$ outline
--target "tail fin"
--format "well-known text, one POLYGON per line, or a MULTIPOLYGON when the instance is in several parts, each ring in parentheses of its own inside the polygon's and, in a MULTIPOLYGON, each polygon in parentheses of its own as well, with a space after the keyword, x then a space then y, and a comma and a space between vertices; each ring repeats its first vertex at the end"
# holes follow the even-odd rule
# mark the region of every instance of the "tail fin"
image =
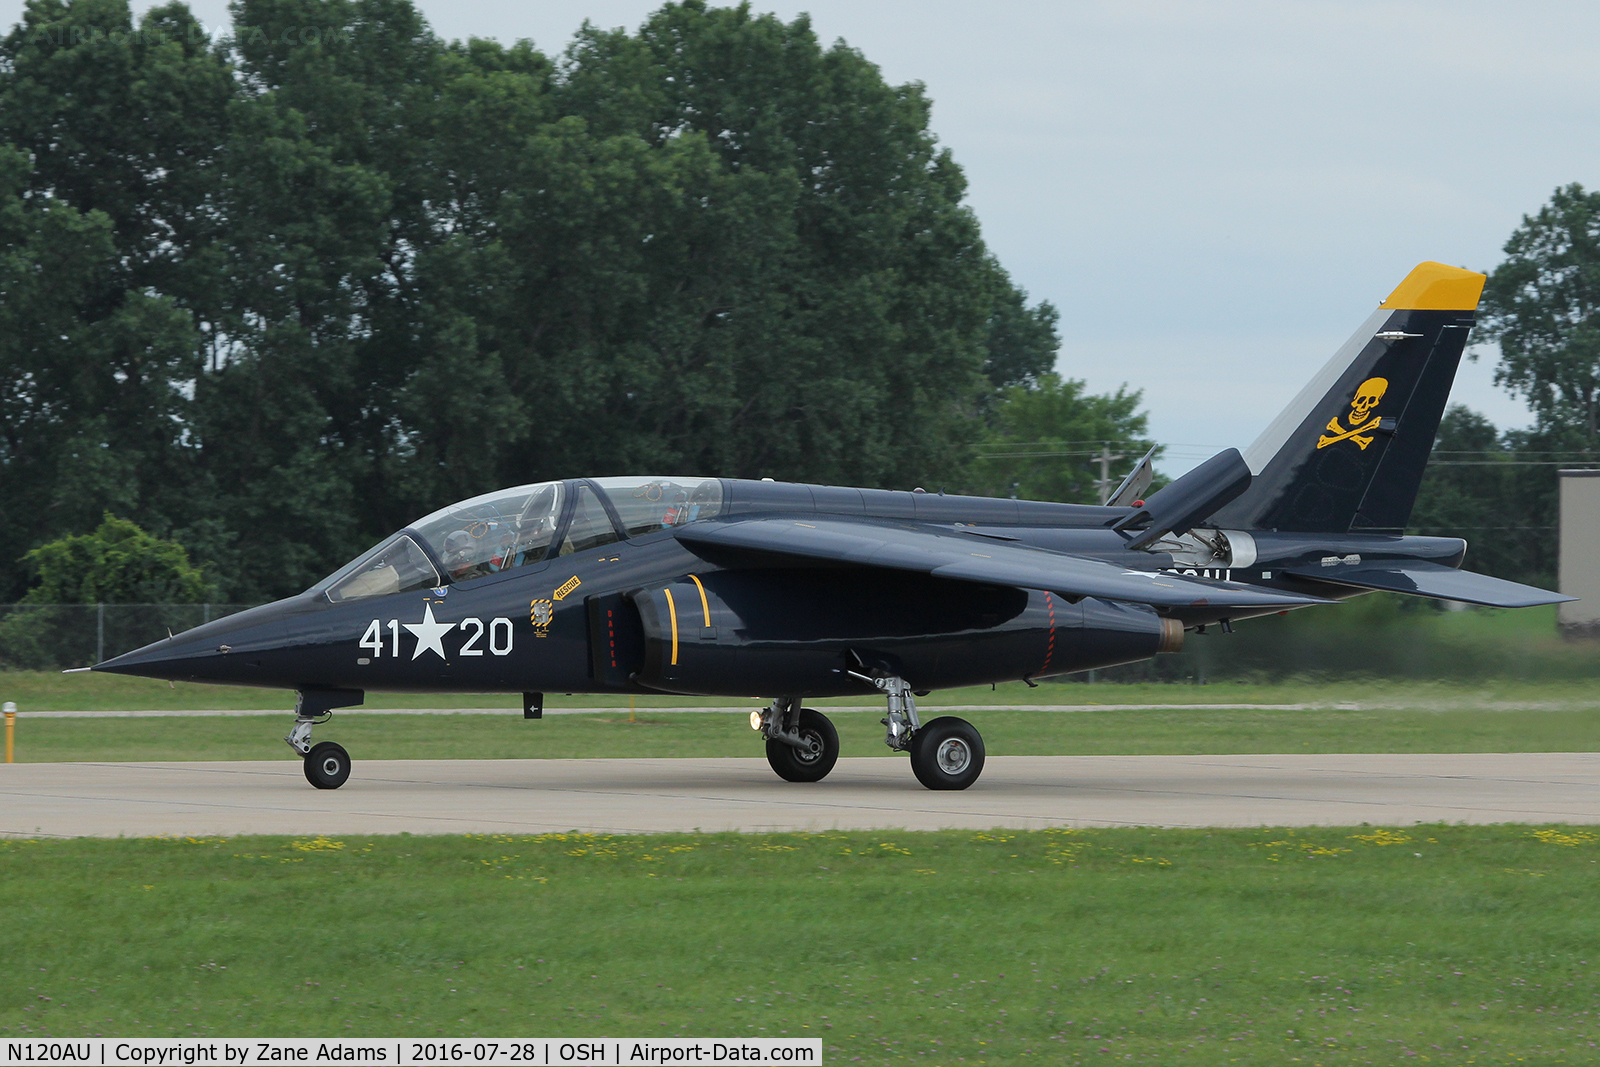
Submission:
POLYGON ((1250 488, 1211 517, 1211 523, 1224 528, 1297 532, 1400 532, 1408 520, 1486 279, 1478 273, 1427 261, 1416 267, 1243 455, 1254 476, 1250 488))

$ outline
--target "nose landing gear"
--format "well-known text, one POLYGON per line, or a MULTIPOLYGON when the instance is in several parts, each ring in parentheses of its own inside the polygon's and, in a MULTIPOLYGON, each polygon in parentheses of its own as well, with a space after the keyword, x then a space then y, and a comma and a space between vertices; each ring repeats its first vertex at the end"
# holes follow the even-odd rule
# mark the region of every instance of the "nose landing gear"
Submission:
POLYGON ((333 708, 354 706, 364 702, 364 692, 353 690, 300 690, 297 695, 295 725, 283 740, 303 756, 303 769, 307 781, 317 789, 338 789, 348 780, 351 769, 351 761, 346 749, 334 742, 311 743, 312 728, 330 721, 333 708))

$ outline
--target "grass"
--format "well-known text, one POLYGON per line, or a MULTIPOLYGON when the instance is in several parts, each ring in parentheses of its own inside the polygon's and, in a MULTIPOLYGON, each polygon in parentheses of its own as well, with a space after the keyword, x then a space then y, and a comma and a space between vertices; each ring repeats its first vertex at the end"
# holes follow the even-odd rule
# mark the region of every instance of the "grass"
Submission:
MULTIPOLYGON (((1020 682, 939 691, 918 700, 921 707, 960 704, 1011 705, 1182 703, 1313 704, 1328 706, 1351 703, 1391 708, 1503 702, 1598 702, 1593 680, 1490 679, 1469 684, 1384 678, 1335 680, 1297 679, 1279 682, 1224 681, 1203 685, 1155 683, 1117 684, 1047 681, 1032 688, 1020 682)), ((181 710, 293 710, 294 693, 284 690, 165 682, 119 675, 0 670, 0 701, 16 701, 21 711, 181 710)), ((520 694, 412 694, 368 692, 366 707, 455 709, 494 708, 520 710, 520 694)), ((764 702, 751 699, 646 695, 635 698, 638 705, 652 707, 726 706, 749 709, 764 702)), ((630 699, 623 695, 547 694, 547 708, 627 708, 630 699)), ((877 704, 879 698, 865 693, 857 697, 816 700, 816 706, 877 704)))
MULTIPOLYGON (((1594 751, 1600 748, 1600 702, 1586 706, 1553 710, 1272 710, 1244 709, 1104 710, 1064 713, 1001 709, 961 713, 980 728, 991 755, 1396 752, 1594 751)), ((317 729, 315 738, 343 743, 357 762, 368 759, 443 758, 536 758, 761 756, 763 745, 740 714, 641 714, 630 724, 625 710, 524 721, 518 711, 504 714, 344 715, 317 729)), ((281 739, 292 720, 284 717, 220 716, 157 718, 22 718, 17 725, 17 762, 296 759, 281 739)), ((833 712, 845 756, 888 756, 878 712, 833 712)))
POLYGON ((586 835, 0 841, 0 894, 8 903, 0 937, 0 1036, 821 1036, 831 1061, 1076 1063, 1111 1058, 1164 1063, 1390 1063, 1415 1055, 1436 1063, 1593 1063, 1600 1030, 1600 917, 1595 891, 1600 835, 1574 828, 1421 826, 1406 830, 1140 830, 612 837, 586 835))

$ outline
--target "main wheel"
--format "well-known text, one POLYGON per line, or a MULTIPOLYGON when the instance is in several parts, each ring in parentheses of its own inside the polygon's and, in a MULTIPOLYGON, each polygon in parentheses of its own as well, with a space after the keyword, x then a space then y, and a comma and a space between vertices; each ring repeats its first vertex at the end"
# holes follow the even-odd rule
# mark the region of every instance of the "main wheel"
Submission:
POLYGON ((836 729, 829 719, 813 709, 801 708, 798 718, 797 733, 810 745, 809 749, 800 749, 776 739, 766 741, 766 754, 769 764, 780 777, 790 782, 813 782, 822 780, 833 768, 839 756, 840 744, 836 729))
POLYGON ((345 749, 333 742, 322 742, 315 745, 304 758, 304 773, 309 783, 320 789, 337 789, 348 780, 351 769, 351 761, 345 749))
POLYGON ((909 752, 912 768, 917 778, 925 787, 935 790, 959 790, 967 788, 977 780, 984 766, 985 750, 981 735, 969 722, 956 717, 939 717, 925 724, 913 735, 909 752))

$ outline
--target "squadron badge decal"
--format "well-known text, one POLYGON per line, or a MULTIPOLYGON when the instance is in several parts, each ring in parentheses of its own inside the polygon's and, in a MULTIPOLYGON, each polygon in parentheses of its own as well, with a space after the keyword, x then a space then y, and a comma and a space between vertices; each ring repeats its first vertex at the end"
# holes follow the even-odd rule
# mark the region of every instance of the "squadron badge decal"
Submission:
POLYGON ((1378 418, 1373 412, 1388 389, 1388 381, 1383 378, 1375 377, 1365 380, 1356 390, 1349 417, 1350 429, 1343 427, 1337 417, 1330 420, 1326 428, 1328 435, 1320 436, 1316 446, 1318 450, 1344 440, 1351 440, 1363 451, 1373 442, 1372 431, 1378 428, 1378 418))

